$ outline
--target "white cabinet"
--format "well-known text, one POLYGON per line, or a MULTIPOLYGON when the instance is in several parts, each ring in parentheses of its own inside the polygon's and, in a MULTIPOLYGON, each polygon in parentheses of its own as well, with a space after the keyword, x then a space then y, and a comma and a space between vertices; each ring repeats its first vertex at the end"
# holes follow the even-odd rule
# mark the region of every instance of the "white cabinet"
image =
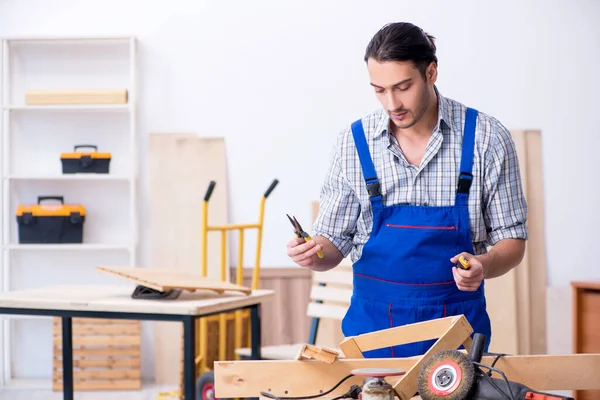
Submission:
MULTIPOLYGON (((1 201, 2 251, 0 266, 3 291, 37 287, 50 284, 77 283, 106 283, 119 284, 115 279, 96 272, 96 265, 136 266, 137 232, 137 162, 138 140, 136 130, 136 39, 131 37, 99 38, 2 38, 2 88, 1 161, 2 191, 1 201), (86 213, 83 229, 83 243, 55 244, 19 244, 16 210, 20 204, 36 204, 39 196, 62 196, 65 203, 84 205, 86 213), (27 105, 25 99, 26 90, 67 90, 72 89, 127 89, 127 104, 105 104, 27 105), (62 174, 61 153, 73 152, 76 145, 95 145, 98 152, 112 153, 109 174, 84 173, 62 174)), ((48 318, 3 317, 2 342, 2 376, 5 385, 16 379, 48 379, 52 377, 52 320, 48 318)))

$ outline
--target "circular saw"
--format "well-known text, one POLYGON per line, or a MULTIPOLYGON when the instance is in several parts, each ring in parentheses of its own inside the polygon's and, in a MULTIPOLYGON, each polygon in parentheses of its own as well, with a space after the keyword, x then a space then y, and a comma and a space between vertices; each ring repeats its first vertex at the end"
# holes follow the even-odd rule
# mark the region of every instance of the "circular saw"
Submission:
POLYGON ((536 391, 518 382, 509 381, 502 371, 493 366, 488 366, 481 363, 486 336, 481 334, 475 334, 469 355, 457 350, 443 350, 433 355, 424 361, 417 378, 418 392, 423 400, 575 400, 571 397, 568 397, 536 391), (492 372, 496 372, 502 378, 492 378, 492 372))

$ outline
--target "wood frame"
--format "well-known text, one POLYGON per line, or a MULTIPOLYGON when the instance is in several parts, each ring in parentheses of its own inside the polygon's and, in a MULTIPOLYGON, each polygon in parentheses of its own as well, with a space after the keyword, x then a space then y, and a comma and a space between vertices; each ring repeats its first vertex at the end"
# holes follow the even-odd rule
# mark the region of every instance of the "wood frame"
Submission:
POLYGON ((435 353, 445 349, 457 349, 463 344, 467 350, 471 348, 473 329, 463 314, 424 322, 414 323, 347 338, 339 346, 347 358, 363 358, 362 352, 403 344, 435 339, 436 341, 423 356, 419 358, 393 386, 400 399, 410 399, 417 391, 417 377, 423 362, 435 353))
MULTIPOLYGON (((463 315, 397 327, 348 338, 341 343, 340 347, 347 358, 339 358, 332 363, 315 360, 293 360, 223 361, 215 362, 214 370, 216 398, 229 398, 261 397, 261 391, 277 396, 309 396, 328 391, 355 369, 362 368, 394 368, 407 371, 404 375, 385 379, 393 385, 399 400, 412 399, 417 390, 417 376, 424 361, 434 353, 448 349, 456 349, 463 343, 466 349, 470 348, 472 328, 463 315), (424 355, 404 358, 363 358, 362 351, 425 340, 439 338, 424 355)), ((509 380, 522 383, 536 390, 576 390, 600 388, 600 383, 597 378, 597 367, 600 363, 600 354, 576 354, 572 355, 505 355, 497 360, 495 368, 503 371, 509 380)), ((326 396, 342 395, 354 384, 361 385, 364 377, 356 376, 346 380, 326 396)), ((491 365, 496 356, 484 356, 482 364, 491 365)), ((495 371, 492 377, 501 377, 495 371)))

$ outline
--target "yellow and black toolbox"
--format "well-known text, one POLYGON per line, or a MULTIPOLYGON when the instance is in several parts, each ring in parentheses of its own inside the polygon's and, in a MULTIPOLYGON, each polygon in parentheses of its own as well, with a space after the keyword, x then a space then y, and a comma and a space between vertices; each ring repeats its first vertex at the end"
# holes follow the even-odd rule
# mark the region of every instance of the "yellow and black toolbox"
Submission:
POLYGON ((37 204, 31 205, 18 205, 16 212, 16 216, 18 227, 18 237, 19 243, 24 243, 28 244, 37 243, 83 243, 83 228, 86 214, 84 206, 77 204, 64 204, 64 200, 63 196, 39 196, 37 204), (43 204, 41 203, 48 200, 58 200, 61 204, 43 204))
POLYGON ((61 153, 62 171, 64 174, 75 173, 109 173, 109 169, 111 158, 111 153, 103 152, 99 153, 96 145, 76 145, 73 152, 65 153, 61 153), (88 152, 78 151, 83 148, 89 148, 94 150, 88 152))

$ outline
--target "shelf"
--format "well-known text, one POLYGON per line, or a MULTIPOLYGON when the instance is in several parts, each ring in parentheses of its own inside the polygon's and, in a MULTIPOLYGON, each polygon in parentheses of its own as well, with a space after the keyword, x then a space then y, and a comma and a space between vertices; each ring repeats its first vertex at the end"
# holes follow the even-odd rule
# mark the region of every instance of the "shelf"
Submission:
POLYGON ((10 105, 2 107, 6 110, 13 111, 38 111, 42 110, 51 111, 75 111, 79 110, 94 111, 131 111, 133 108, 130 103, 128 104, 95 104, 73 105, 10 105))
MULTIPOLYGON (((137 164, 139 147, 137 111, 137 43, 135 37, 116 34, 111 36, 32 36, 0 37, 0 147, 3 163, 0 179, 2 195, 3 229, 0 245, 3 255, 0 259, 0 276, 3 281, 2 291, 31 288, 49 284, 81 284, 103 281, 94 268, 98 265, 112 265, 137 266, 138 218, 137 164), (39 195, 62 195, 66 201, 86 205, 86 219, 83 243, 19 243, 15 208, 21 204, 35 203, 39 195), (127 98, 118 100, 126 104, 27 104, 26 95, 28 89, 102 89, 127 89, 127 98), (73 151, 77 144, 92 144, 98 146, 98 151, 111 153, 110 174, 62 174, 60 154, 73 151)), ((0 331, 0 385, 18 386, 22 381, 35 382, 30 379, 22 380, 20 376, 40 376, 50 374, 50 379, 41 381, 50 390, 54 374, 36 363, 48 342, 48 331, 29 330, 29 320, 49 318, 34 316, 5 316, 0 331)), ((54 357, 48 352, 44 357, 54 357)))
POLYGON ((27 251, 38 251, 83 250, 124 250, 129 251, 132 247, 127 244, 106 244, 84 243, 80 244, 74 243, 73 244, 68 243, 64 244, 12 244, 3 246, 5 249, 27 251))
POLYGON ((92 36, 49 36, 45 37, 33 36, 16 36, 14 37, 5 37, 3 38, 9 42, 44 42, 46 43, 55 41, 59 42, 72 41, 89 41, 93 42, 114 41, 123 41, 130 42, 133 38, 130 36, 104 36, 100 37, 92 36))
POLYGON ((75 180, 98 181, 96 180, 105 181, 128 181, 131 179, 126 176, 113 175, 107 174, 91 174, 81 173, 79 174, 51 175, 11 175, 3 177, 6 180, 39 180, 70 181, 75 180))

